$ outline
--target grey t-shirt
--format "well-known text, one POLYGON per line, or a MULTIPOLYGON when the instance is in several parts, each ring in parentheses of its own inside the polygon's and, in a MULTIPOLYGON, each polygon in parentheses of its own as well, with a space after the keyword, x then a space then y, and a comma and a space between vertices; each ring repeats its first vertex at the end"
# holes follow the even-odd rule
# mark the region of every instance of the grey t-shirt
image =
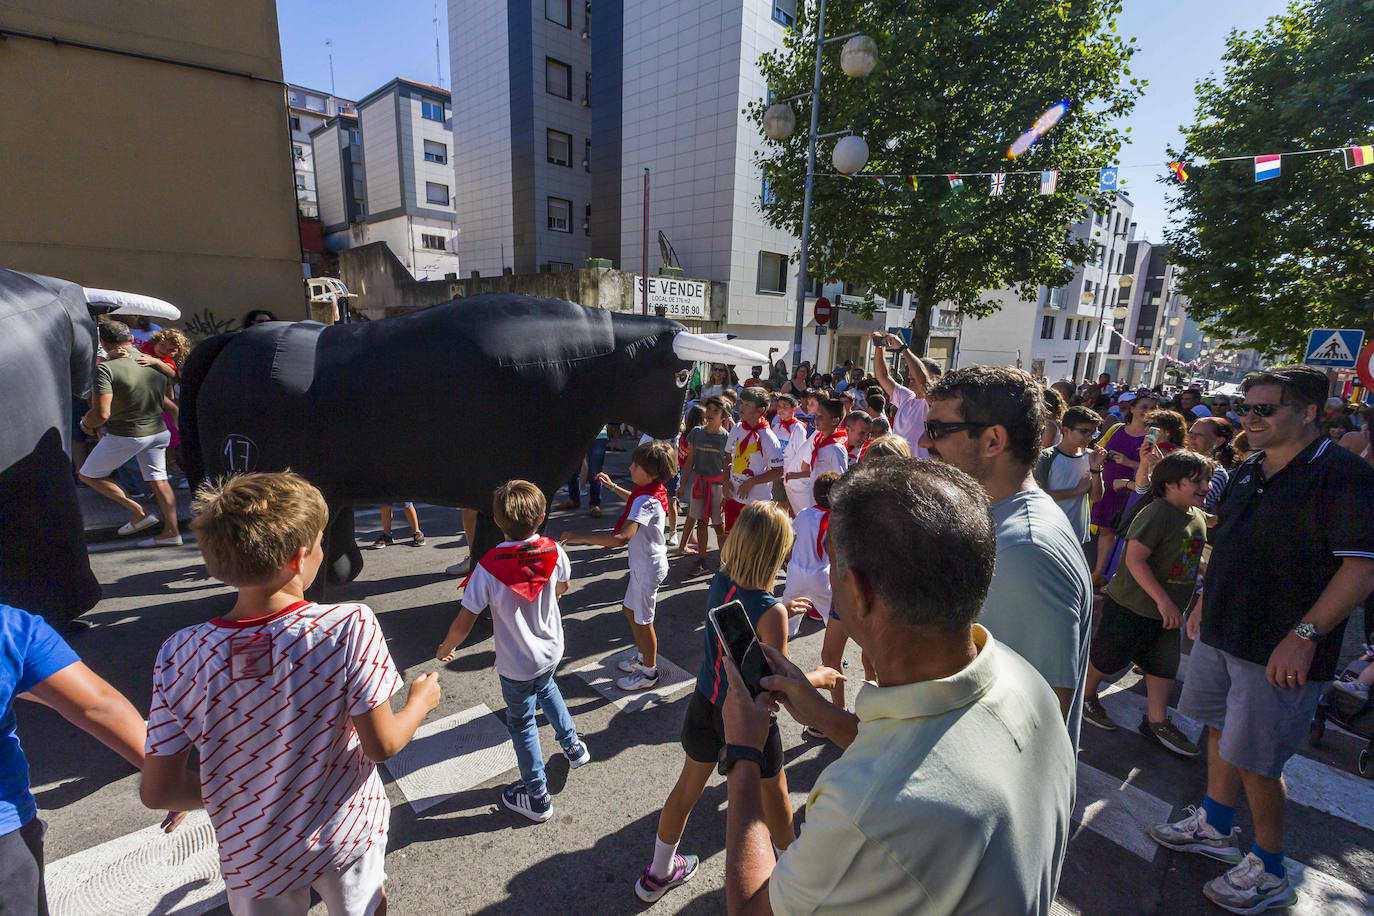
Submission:
POLYGON ((690 431, 687 436, 687 441, 692 450, 693 458, 692 470, 694 474, 706 477, 715 477, 723 475, 725 447, 729 434, 723 427, 718 433, 712 434, 702 425, 690 431))
POLYGON ((1078 745, 1091 630, 1092 580, 1083 550, 1063 510, 1043 491, 1036 488, 1012 495, 991 507, 996 532, 997 552, 993 579, 979 621, 1003 644, 1012 648, 1040 672, 1051 687, 1075 689, 1067 727, 1076 752, 1078 745))

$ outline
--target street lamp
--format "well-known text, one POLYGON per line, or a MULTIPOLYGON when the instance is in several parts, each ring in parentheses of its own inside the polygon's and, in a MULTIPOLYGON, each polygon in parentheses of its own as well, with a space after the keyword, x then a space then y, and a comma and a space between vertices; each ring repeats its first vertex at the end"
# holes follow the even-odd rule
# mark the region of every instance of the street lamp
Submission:
POLYGON ((867 77, 878 64, 878 44, 871 38, 858 32, 824 38, 826 0, 819 0, 817 8, 813 86, 810 92, 778 100, 765 111, 762 125, 765 136, 776 142, 785 141, 795 131, 796 119, 789 103, 794 100, 809 97, 812 103, 807 148, 807 160, 800 245, 799 274, 793 344, 793 368, 800 364, 805 320, 806 293, 809 264, 809 242, 817 141, 824 136, 848 135, 836 144, 831 160, 837 172, 848 175, 860 171, 869 157, 865 140, 846 130, 824 135, 818 133, 823 49, 826 44, 842 40, 846 41, 841 53, 841 70, 853 79, 867 77))

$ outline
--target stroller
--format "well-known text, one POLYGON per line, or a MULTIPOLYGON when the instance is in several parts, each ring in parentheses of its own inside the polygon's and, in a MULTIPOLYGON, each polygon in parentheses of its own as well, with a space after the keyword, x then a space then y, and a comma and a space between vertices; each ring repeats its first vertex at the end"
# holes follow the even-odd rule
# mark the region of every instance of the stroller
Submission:
POLYGON ((1308 743, 1314 747, 1321 743, 1328 719, 1342 730, 1367 740, 1367 745, 1358 753, 1357 770, 1361 776, 1374 779, 1374 700, 1371 696, 1371 686, 1357 682, 1358 675, 1374 663, 1374 646, 1366 646, 1366 652, 1362 657, 1353 661, 1343 670, 1322 695, 1308 733, 1308 743))

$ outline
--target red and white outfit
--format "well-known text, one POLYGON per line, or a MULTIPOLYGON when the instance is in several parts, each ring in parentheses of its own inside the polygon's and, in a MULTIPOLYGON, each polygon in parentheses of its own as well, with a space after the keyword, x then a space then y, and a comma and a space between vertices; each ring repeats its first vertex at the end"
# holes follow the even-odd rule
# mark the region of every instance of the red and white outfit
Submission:
MULTIPOLYGON (((800 472, 806 464, 810 454, 810 435, 804 423, 795 418, 785 426, 780 419, 774 417, 773 430, 783 449, 783 465, 785 475, 800 472)), ((812 504, 810 479, 800 478, 793 480, 785 480, 784 487, 794 516, 798 514, 812 504)))
MULTIPOLYGON (((781 600, 784 604, 800 596, 810 599, 823 619, 828 620, 831 613, 832 597, 829 579, 830 561, 825 549, 825 539, 828 529, 830 511, 813 505, 799 513, 792 523, 795 538, 791 556, 786 568, 786 580, 781 600)), ((789 620, 789 635, 795 635, 801 623, 801 616, 791 616, 789 620)))
POLYGON ((871 443, 871 439, 866 439, 862 445, 857 447, 848 447, 846 450, 849 464, 853 464, 857 463, 863 459, 869 446, 871 443))
POLYGON ((512 681, 531 681, 555 667, 562 658, 564 647, 564 633, 557 601, 557 584, 571 580, 570 562, 562 547, 550 538, 536 535, 522 541, 505 541, 484 555, 465 584, 461 605, 476 615, 489 608, 492 620, 496 670, 500 676, 512 681))
POLYGON ((743 507, 750 503, 772 500, 771 485, 752 486, 746 494, 741 492, 741 485, 750 478, 761 475, 774 468, 783 468, 783 450, 777 437, 764 420, 760 419, 756 426, 750 427, 742 421, 731 430, 726 442, 725 455, 734 495, 724 501, 724 525, 727 536, 743 507))
POLYGON ((295 911, 290 905, 271 909, 266 898, 285 896, 309 901, 309 886, 358 905, 339 912, 371 914, 368 901, 380 899, 390 804, 374 764, 364 753, 350 719, 385 703, 403 685, 372 610, 361 604, 321 606, 303 600, 265 617, 231 621, 216 619, 177 631, 160 648, 155 665, 146 752, 150 756, 176 756, 193 746, 199 751, 202 794, 217 837, 222 872, 233 913, 295 911), (375 883, 375 888, 359 887, 360 879, 375 883))
POLYGON ((628 498, 625 509, 613 529, 618 533, 626 522, 636 522, 639 527, 628 544, 629 574, 626 593, 623 603, 633 614, 635 623, 645 626, 654 622, 657 590, 667 576, 668 563, 665 530, 668 493, 662 482, 635 487, 628 498))
POLYGON ((843 474, 849 467, 849 458, 847 444, 847 436, 842 426, 828 437, 819 432, 812 437, 808 463, 810 467, 810 483, 814 484, 815 479, 822 473, 833 471, 843 474))
POLYGON ((894 382, 892 401, 896 412, 892 422, 892 431, 906 440, 913 457, 929 458, 929 451, 917 445, 924 432, 924 425, 930 410, 929 400, 918 397, 909 389, 894 382))

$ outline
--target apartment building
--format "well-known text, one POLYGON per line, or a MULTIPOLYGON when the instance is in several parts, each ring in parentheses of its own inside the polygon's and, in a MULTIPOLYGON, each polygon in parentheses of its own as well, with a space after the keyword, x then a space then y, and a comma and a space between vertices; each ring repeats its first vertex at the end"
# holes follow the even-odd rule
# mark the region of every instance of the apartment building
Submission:
POLYGON ((336 115, 356 113, 356 103, 318 90, 288 83, 286 87, 288 121, 291 140, 291 152, 298 211, 302 217, 319 217, 319 212, 311 132, 336 115))

